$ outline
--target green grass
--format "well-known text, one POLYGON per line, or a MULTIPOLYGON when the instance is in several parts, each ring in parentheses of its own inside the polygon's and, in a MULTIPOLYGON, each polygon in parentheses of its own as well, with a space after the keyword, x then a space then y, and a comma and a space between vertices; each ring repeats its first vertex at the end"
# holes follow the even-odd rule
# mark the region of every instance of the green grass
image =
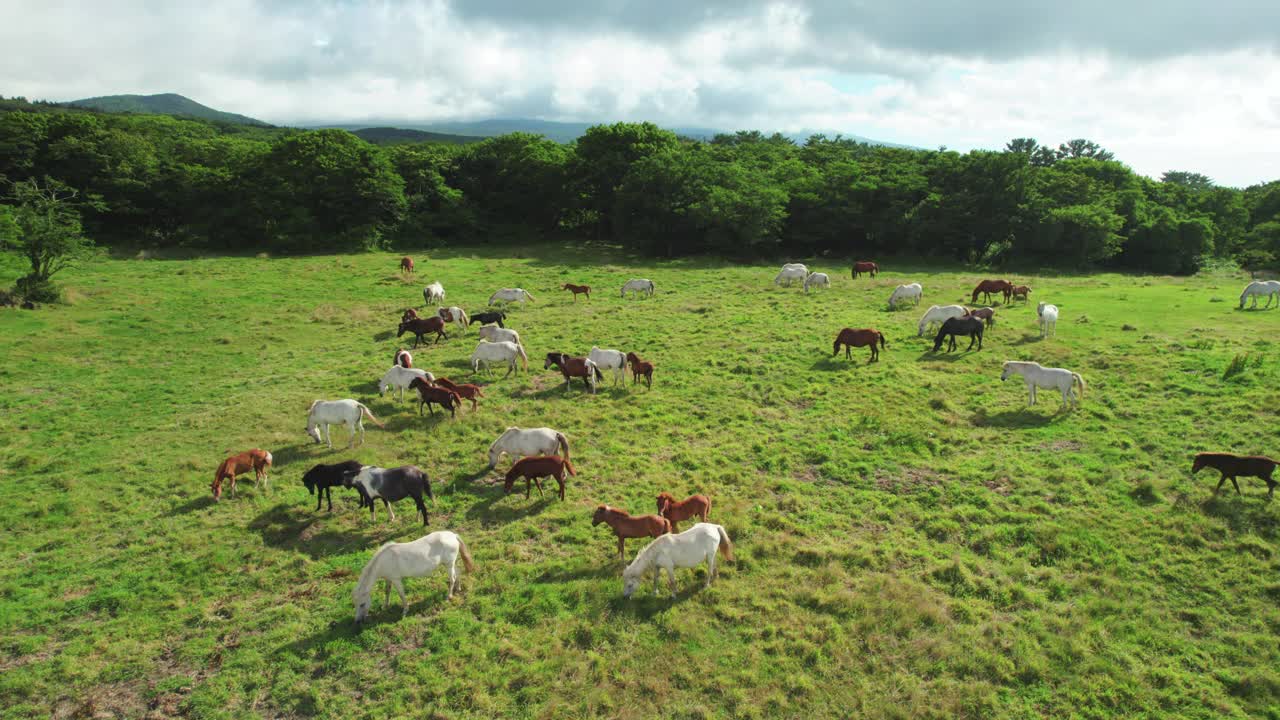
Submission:
MULTIPOLYGON (((808 296, 770 284, 776 268, 697 260, 662 263, 551 246, 515 256, 450 251, 418 256, 417 280, 402 282, 392 255, 106 261, 65 273, 69 305, 0 314, 0 710, 5 716, 376 717, 1239 717, 1280 716, 1280 524, 1259 480, 1242 480, 1245 495, 1210 496, 1216 475, 1189 476, 1190 455, 1207 448, 1278 455, 1276 346, 1280 312, 1236 311, 1237 277, 1015 276, 1062 310, 1056 339, 1038 340, 1033 305, 1003 308, 982 352, 933 355, 914 332, 919 310, 888 312, 884 303, 896 282, 923 282, 926 304, 959 302, 980 273, 887 263, 880 279, 850 281, 845 264, 809 263, 832 274, 832 290, 808 296), (375 394, 374 382, 391 362, 397 316, 433 278, 445 283, 450 303, 476 310, 496 287, 523 285, 537 302, 509 313, 534 358, 529 374, 487 382, 480 412, 433 420, 375 394), (386 466, 417 463, 436 483, 430 528, 456 530, 470 545, 479 567, 449 604, 443 574, 408 582, 410 615, 375 604, 372 626, 356 631, 350 597, 356 574, 380 543, 422 535, 404 503, 397 524, 371 523, 350 494, 318 514, 298 478, 310 465, 349 457, 386 466), (680 597, 623 600, 613 537, 588 521, 598 501, 649 513, 658 490, 711 495, 714 521, 727 526, 739 558, 710 590, 700 589, 704 570, 679 572, 680 597), (487 444, 507 425, 553 425, 569 435, 580 476, 569 480, 567 502, 502 494, 485 468, 487 444), (636 351, 657 364, 653 390, 563 391, 540 357, 550 349, 583 354, 593 345, 636 351), (310 446, 302 430, 311 400, 361 398, 388 424, 354 452, 310 446), (1081 410, 1062 414, 1051 392, 1028 410, 1021 382, 998 382, 1003 359, 1028 359, 1081 371, 1090 385, 1081 410), (224 453, 256 446, 276 454, 270 495, 242 482, 238 498, 213 504, 208 485, 224 453), (877 365, 830 358, 830 341, 841 326, 881 328, 890 340, 877 365), (657 281, 652 300, 620 301, 616 288, 633 275, 657 281), (596 287, 590 303, 553 289, 566 280, 596 287)), ((458 378, 475 341, 474 331, 415 353, 415 365, 458 378)), ((6 258, 0 281, 11 282, 22 269, 6 258)))

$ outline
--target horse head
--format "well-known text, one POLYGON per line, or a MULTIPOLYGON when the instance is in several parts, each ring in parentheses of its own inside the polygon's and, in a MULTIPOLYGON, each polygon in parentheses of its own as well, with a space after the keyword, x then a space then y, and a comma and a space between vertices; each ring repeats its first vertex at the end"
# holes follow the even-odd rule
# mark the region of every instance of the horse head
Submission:
POLYGON ((553 366, 562 366, 565 361, 565 353, 551 352, 546 355, 544 363, 544 370, 553 366))
POLYGON ((1207 458, 1202 454, 1197 454, 1194 459, 1191 472, 1194 476, 1200 470, 1207 466, 1207 458))
POLYGON ((593 527, 603 522, 609 506, 601 504, 596 509, 593 514, 592 523, 593 527))

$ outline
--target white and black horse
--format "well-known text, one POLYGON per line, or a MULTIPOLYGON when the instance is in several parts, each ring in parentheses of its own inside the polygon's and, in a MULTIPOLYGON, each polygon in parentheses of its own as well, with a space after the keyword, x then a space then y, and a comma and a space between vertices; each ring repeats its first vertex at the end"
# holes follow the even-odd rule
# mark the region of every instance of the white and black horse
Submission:
POLYGON ((391 469, 386 469, 374 466, 364 466, 358 472, 345 474, 350 480, 351 485, 368 501, 372 520, 375 516, 374 499, 382 499, 392 522, 396 518, 390 504, 406 497, 412 497, 418 511, 422 514, 424 526, 429 524, 427 510, 423 500, 423 495, 434 501, 429 479, 425 472, 415 466, 409 465, 391 469))

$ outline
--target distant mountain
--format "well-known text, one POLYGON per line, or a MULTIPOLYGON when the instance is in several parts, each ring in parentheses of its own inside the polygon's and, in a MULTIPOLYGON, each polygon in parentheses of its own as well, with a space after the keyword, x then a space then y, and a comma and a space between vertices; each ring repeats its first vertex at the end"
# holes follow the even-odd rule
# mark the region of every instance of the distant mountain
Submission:
POLYGON ((363 127, 357 128, 353 126, 340 129, 349 129, 352 133, 370 143, 386 145, 427 142, 451 144, 465 144, 483 141, 486 137, 449 134, 443 133, 392 127, 363 127))
POLYGON ((272 127, 268 123, 242 115, 215 110, 178 94, 166 93, 153 95, 116 95, 88 98, 62 103, 67 106, 92 108, 106 112, 122 112, 160 114, 191 117, 202 119, 257 126, 272 127))

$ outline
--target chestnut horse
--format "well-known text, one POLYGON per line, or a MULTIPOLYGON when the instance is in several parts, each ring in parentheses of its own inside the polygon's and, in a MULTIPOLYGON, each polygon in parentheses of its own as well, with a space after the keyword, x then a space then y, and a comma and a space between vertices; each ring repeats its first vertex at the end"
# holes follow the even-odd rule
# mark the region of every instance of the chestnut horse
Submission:
POLYGON ((557 480, 559 487, 558 495, 560 500, 565 500, 565 472, 572 476, 576 476, 576 471, 568 458, 563 458, 557 455, 543 455, 522 458, 515 462, 505 477, 504 492, 511 492, 515 479, 523 476, 526 480, 526 500, 530 497, 531 484, 536 482, 541 497, 543 488, 540 478, 545 477, 553 477, 557 480))
POLYGON ((429 383, 422 378, 414 378, 410 383, 410 387, 417 390, 420 400, 419 408, 421 416, 424 404, 434 416, 434 405, 438 404, 445 408, 450 410, 452 417, 456 418, 456 408, 461 405, 462 399, 458 393, 446 387, 438 387, 429 383))
POLYGON ((975 288, 972 293, 971 302, 976 303, 979 294, 984 294, 986 297, 986 302, 991 303, 991 293, 999 293, 1003 294, 1004 300, 1008 304, 1012 293, 1013 287, 1011 283, 1004 279, 992 280, 988 279, 980 282, 975 288))
POLYGON ((624 511, 601 504, 595 510, 592 520, 593 527, 603 522, 612 529, 617 537, 620 560, 625 561, 625 539, 630 538, 659 537, 672 531, 672 523, 665 518, 655 515, 632 516, 624 511))
POLYGON ((1011 295, 1013 299, 1020 299, 1027 302, 1031 287, 1023 285, 1025 286, 1014 286, 1011 290, 1011 295))
POLYGON ((413 308, 407 308, 403 313, 401 318, 401 322, 405 322, 412 319, 417 319, 419 316, 413 308))
POLYGON ((662 492, 657 495, 657 509, 660 515, 670 521, 673 533, 678 531, 678 522, 697 516, 702 522, 706 521, 709 514, 711 503, 709 498, 700 494, 693 495, 678 503, 673 496, 666 492, 662 492))
POLYGON ((407 256, 403 256, 400 261, 400 268, 402 272, 413 273, 414 271, 414 262, 412 258, 407 256))
POLYGON ((630 366, 633 374, 633 385, 637 383, 640 376, 645 376, 647 387, 651 388, 654 367, 653 363, 645 361, 633 352, 627 352, 626 359, 630 366))
POLYGON ((470 400, 474 411, 477 409, 477 398, 484 397, 481 387, 474 384, 465 384, 459 385, 454 383, 447 378, 443 377, 436 379, 435 384, 454 392, 462 398, 470 400))
POLYGON ((402 321, 397 332, 397 337, 401 336, 406 332, 411 332, 415 334, 415 350, 426 334, 434 332, 436 336, 435 343, 439 342, 440 338, 447 338, 444 320, 437 316, 425 318, 415 318, 402 321))
POLYGON ((852 269, 852 278, 856 280, 861 273, 869 273, 872 278, 876 277, 879 270, 878 266, 875 262, 867 261, 858 261, 853 264, 852 269))
POLYGON ((571 357, 559 352, 551 352, 546 355, 544 366, 544 370, 554 366, 561 371, 565 381, 565 391, 568 392, 572 377, 581 377, 594 395, 596 388, 596 382, 603 379, 602 373, 593 361, 580 357, 571 357))
POLYGON ((969 316, 983 319, 988 328, 993 327, 995 323, 995 309, 988 307, 983 308, 971 309, 968 314, 969 316))
POLYGON ((833 344, 833 358, 837 355, 841 345, 845 345, 846 358, 851 360, 851 348, 869 346, 871 354, 868 362, 878 361, 879 350, 877 346, 877 341, 881 349, 888 346, 882 333, 875 329, 858 329, 844 328, 839 333, 833 344))
POLYGON ((1276 483, 1271 477, 1278 463, 1276 460, 1263 456, 1243 456, 1227 453, 1204 452, 1196 455, 1193 462, 1192 475, 1196 474, 1201 468, 1208 467, 1218 470, 1221 474, 1220 480, 1214 491, 1215 496, 1226 480, 1230 479, 1238 495, 1242 494, 1236 480, 1237 476, 1256 477, 1265 481, 1268 487, 1268 502, 1272 499, 1276 483))
POLYGON ((268 490, 269 486, 268 468, 272 465, 273 459, 271 453, 260 449, 255 448, 227 458, 220 464, 215 473, 215 478, 211 486, 212 492, 215 500, 220 500, 223 480, 229 481, 231 497, 235 496, 236 476, 247 473, 251 468, 255 473, 255 488, 261 481, 268 490))
POLYGON ((573 291, 573 299, 576 303, 576 298, 578 294, 585 294, 588 301, 590 298, 590 286, 586 285, 578 285, 566 283, 562 287, 563 290, 573 291))

